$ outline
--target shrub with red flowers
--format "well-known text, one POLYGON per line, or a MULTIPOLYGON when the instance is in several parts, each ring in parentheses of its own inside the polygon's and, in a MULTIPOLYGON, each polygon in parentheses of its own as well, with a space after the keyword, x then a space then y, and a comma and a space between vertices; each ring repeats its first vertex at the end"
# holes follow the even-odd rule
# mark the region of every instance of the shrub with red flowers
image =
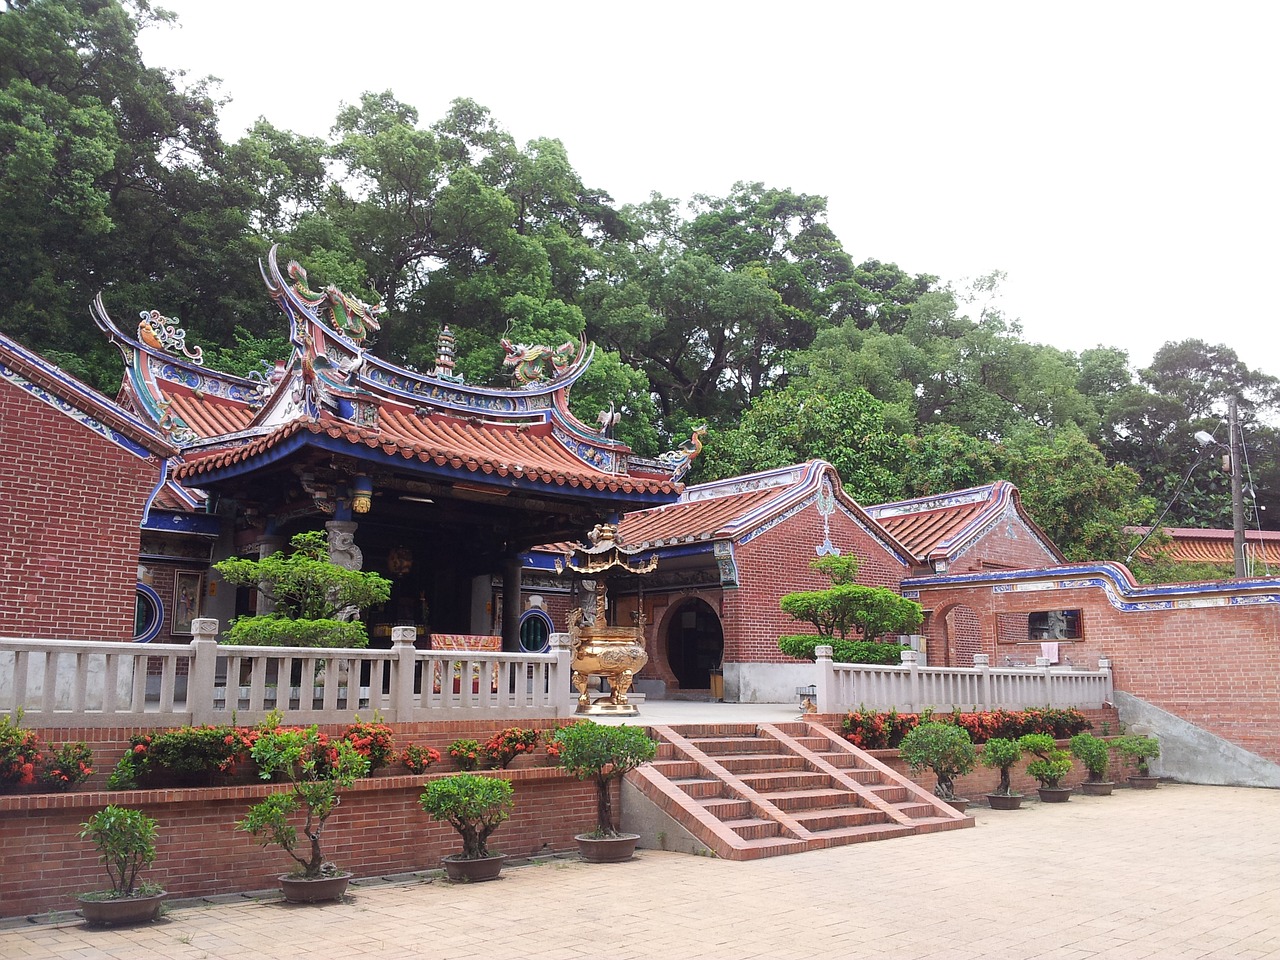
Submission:
POLYGON ((88 779, 93 774, 91 749, 83 742, 74 742, 65 744, 53 750, 45 757, 39 772, 39 781, 51 791, 67 791, 88 779))
POLYGON ((372 721, 361 721, 358 715, 353 723, 347 727, 342 736, 357 752, 369 761, 369 772, 372 773, 391 762, 395 755, 392 730, 376 713, 372 721))
POLYGON ((424 774, 429 766, 440 761, 441 755, 439 751, 434 748, 415 745, 409 745, 400 755, 400 762, 413 774, 424 774))
POLYGON ((0 717, 0 792, 6 792, 34 784, 38 766, 42 759, 40 740, 36 732, 20 729, 21 715, 20 710, 14 720, 7 716, 0 717))
POLYGON ((258 734, 256 729, 219 725, 187 726, 167 731, 139 733, 132 736, 127 750, 108 779, 108 789, 133 789, 141 787, 177 785, 211 785, 226 778, 237 764, 250 763, 250 752, 258 734))
POLYGON ((864 749, 896 748, 910 731, 923 722, 935 722, 959 726, 968 732, 973 743, 980 744, 992 739, 1016 739, 1026 734, 1046 733, 1057 739, 1066 739, 1091 727, 1091 723, 1078 709, 1032 708, 1019 711, 1004 710, 969 712, 954 711, 935 715, 930 709, 918 714, 900 714, 895 711, 881 712, 860 708, 846 715, 842 727, 847 740, 864 749))
POLYGON ((538 730, 512 727, 500 731, 489 738, 482 747, 483 754, 494 767, 505 768, 517 757, 530 753, 537 747, 540 735, 538 730))
POLYGON ((458 739, 449 745, 446 752, 462 772, 476 770, 487 757, 478 741, 471 739, 458 739))

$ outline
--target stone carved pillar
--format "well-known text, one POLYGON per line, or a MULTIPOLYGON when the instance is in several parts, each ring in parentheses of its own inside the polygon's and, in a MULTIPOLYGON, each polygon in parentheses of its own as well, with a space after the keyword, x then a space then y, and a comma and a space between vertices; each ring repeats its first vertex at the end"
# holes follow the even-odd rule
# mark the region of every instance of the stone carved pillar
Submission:
POLYGON ((330 560, 337 565, 349 570, 362 570, 363 554, 354 541, 355 532, 358 528, 358 523, 354 521, 333 520, 326 522, 325 526, 328 536, 328 544, 330 560))

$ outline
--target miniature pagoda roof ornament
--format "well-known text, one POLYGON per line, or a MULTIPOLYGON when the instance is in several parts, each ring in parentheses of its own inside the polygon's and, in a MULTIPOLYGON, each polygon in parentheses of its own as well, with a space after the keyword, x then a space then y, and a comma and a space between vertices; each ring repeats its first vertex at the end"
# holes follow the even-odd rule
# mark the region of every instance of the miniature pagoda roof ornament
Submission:
POLYGON ((456 339, 446 323, 442 328, 438 338, 436 365, 432 375, 437 378, 451 382, 462 383, 464 378, 454 372, 456 353, 456 339))
POLYGON ((657 566, 658 558, 656 553, 650 552, 647 558, 642 559, 638 556, 644 548, 624 546, 618 542, 618 527, 615 523, 597 524, 589 533, 590 545, 578 544, 566 557, 566 564, 570 570, 578 573, 595 575, 616 568, 638 575, 652 572, 657 566))

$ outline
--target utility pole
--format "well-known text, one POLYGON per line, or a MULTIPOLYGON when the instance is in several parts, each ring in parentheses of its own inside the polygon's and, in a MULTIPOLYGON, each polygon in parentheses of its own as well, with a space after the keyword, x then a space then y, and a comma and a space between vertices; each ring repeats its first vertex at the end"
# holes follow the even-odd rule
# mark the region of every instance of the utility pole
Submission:
POLYGON ((1247 575, 1245 552, 1244 517, 1242 485, 1242 444, 1236 398, 1232 397, 1229 402, 1229 443, 1231 474, 1231 493, 1234 539, 1233 555, 1234 559, 1234 574, 1237 579, 1244 579, 1247 575))

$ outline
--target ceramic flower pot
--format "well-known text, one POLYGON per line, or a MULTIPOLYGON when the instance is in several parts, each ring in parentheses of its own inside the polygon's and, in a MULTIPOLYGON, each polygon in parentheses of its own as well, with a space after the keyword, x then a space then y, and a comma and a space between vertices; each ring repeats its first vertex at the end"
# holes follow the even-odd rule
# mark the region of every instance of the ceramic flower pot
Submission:
POLYGON ((1087 780, 1081 783, 1082 792, 1088 796, 1111 796, 1114 785, 1114 781, 1093 781, 1087 780))
POLYGON ((345 872, 338 874, 309 879, 291 875, 283 875, 278 878, 285 901, 293 903, 306 903, 327 902, 342 899, 353 873, 345 872))
POLYGON ((580 834, 575 837, 580 855, 584 861, 594 863, 611 863, 627 861, 633 857, 639 838, 637 834, 622 834, 612 837, 595 837, 589 834, 580 834))
POLYGON ((1042 787, 1038 788, 1039 799, 1043 802, 1048 803, 1064 803, 1069 801, 1073 789, 1069 787, 1042 787))
POLYGON ((1142 776, 1134 775, 1128 777, 1129 784, 1132 788, 1139 789, 1156 789, 1159 783, 1159 778, 1154 776, 1142 776))
POLYGON ((943 801, 957 811, 961 813, 965 813, 971 801, 966 798, 954 798, 952 799, 943 801))
POLYGON ((987 800, 991 809, 996 810, 1016 810, 1020 808, 1023 798, 1022 794, 987 794, 987 800))
POLYGON ((461 855, 451 855, 443 858, 442 862, 448 879, 455 882, 480 882, 498 879, 507 855, 492 855, 486 858, 467 859, 461 855))
POLYGON ((100 899, 93 895, 82 896, 78 898, 82 914, 87 923, 97 926, 114 926, 152 921, 158 917, 162 901, 166 894, 163 890, 152 895, 107 899, 100 899))

